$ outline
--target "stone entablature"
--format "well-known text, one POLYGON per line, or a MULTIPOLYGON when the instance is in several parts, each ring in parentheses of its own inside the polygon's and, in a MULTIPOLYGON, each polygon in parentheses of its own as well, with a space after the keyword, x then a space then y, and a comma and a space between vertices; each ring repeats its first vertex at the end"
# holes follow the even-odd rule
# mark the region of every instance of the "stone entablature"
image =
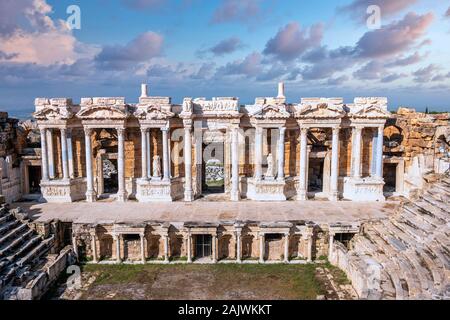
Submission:
POLYGON ((204 222, 164 222, 152 221, 136 223, 115 223, 106 221, 92 224, 83 224, 73 223, 72 230, 72 240, 76 254, 80 254, 78 247, 84 247, 85 257, 95 263, 108 262, 120 263, 126 261, 145 263, 194 262, 197 257, 196 246, 197 236, 210 236, 211 255, 206 257, 212 262, 263 263, 267 261, 275 261, 289 263, 311 262, 319 257, 327 255, 328 249, 326 232, 327 226, 319 226, 312 222, 296 221, 288 222, 224 221, 212 223, 204 222), (136 235, 137 238, 127 239, 127 235, 136 235))
MULTIPOLYGON (((41 130, 43 182, 54 179, 54 149, 60 150, 64 185, 73 178, 73 156, 71 132, 76 129, 84 130, 84 144, 86 164, 86 199, 93 202, 98 196, 94 189, 94 174, 92 170, 94 131, 104 129, 117 131, 118 143, 118 200, 127 201, 131 188, 139 201, 171 201, 181 198, 184 192, 184 201, 191 201, 201 194, 201 166, 204 140, 200 137, 209 132, 224 133, 225 163, 225 189, 231 200, 238 201, 242 196, 255 200, 281 201, 293 197, 305 201, 308 197, 308 161, 310 150, 308 143, 313 129, 331 130, 332 134, 329 188, 326 192, 330 200, 338 200, 342 195, 352 200, 382 200, 382 165, 383 126, 389 115, 386 98, 356 98, 353 104, 345 105, 342 98, 302 98, 300 104, 287 104, 283 87, 280 83, 278 97, 256 98, 253 105, 240 106, 238 97, 220 97, 209 100, 202 98, 185 98, 182 105, 174 105, 169 97, 149 97, 144 85, 138 104, 128 104, 123 97, 105 97, 83 98, 80 105, 74 105, 70 99, 61 98, 55 99, 36 98, 36 111, 34 115, 41 130), (361 136, 363 128, 379 128, 374 138, 372 162, 377 163, 373 170, 373 179, 361 179, 361 136), (132 185, 129 189, 124 173, 130 161, 126 161, 125 147, 128 131, 140 130, 141 141, 132 141, 139 146, 140 159, 133 159, 133 163, 140 163, 141 174, 132 177, 132 185), (341 151, 340 130, 352 127, 352 174, 346 181, 339 173, 339 159, 341 151), (295 176, 286 176, 286 140, 299 132, 299 173, 295 176), (184 160, 184 175, 174 176, 172 171, 174 166, 181 167, 173 159, 172 148, 176 141, 172 140, 171 132, 178 129, 183 130, 183 156, 177 151, 177 158, 184 160), (249 143, 253 144, 253 176, 242 176, 242 162, 246 140, 243 135, 247 129, 254 129, 249 143), (269 141, 277 148, 267 154, 265 147, 269 141), (263 132, 268 130, 277 130, 270 138, 263 132), (59 136, 54 147, 53 134, 59 130, 59 136), (345 187, 339 188, 339 181, 344 181, 345 187), (152 143, 156 138, 157 146, 152 143)), ((47 196, 46 201, 52 201, 52 196, 47 196)))

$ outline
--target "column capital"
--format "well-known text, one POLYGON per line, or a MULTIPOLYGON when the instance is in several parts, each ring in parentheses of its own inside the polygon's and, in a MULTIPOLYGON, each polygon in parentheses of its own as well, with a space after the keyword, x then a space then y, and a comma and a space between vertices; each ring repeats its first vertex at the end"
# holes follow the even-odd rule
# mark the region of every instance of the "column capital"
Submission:
POLYGON ((93 129, 89 127, 84 127, 84 130, 85 136, 91 136, 93 129))
POLYGON ((309 130, 309 127, 300 127, 300 130, 301 134, 307 134, 309 130))
POLYGON ((117 127, 119 128, 116 128, 118 135, 120 136, 124 135, 126 129, 122 127, 117 127))
POLYGON ((151 128, 145 127, 140 127, 140 130, 142 134, 146 134, 149 130, 151 128))
POLYGON ((339 134, 340 130, 340 128, 338 127, 333 127, 332 130, 333 135, 335 135, 339 134))
POLYGON ((352 128, 356 131, 354 132, 361 133, 364 127, 360 125, 357 125, 352 128))
POLYGON ((279 127, 280 133, 284 134, 286 131, 286 126, 283 125, 279 127))
POLYGON ((169 132, 170 128, 167 126, 163 126, 165 127, 161 127, 160 130, 163 132, 167 132, 165 133, 169 132))

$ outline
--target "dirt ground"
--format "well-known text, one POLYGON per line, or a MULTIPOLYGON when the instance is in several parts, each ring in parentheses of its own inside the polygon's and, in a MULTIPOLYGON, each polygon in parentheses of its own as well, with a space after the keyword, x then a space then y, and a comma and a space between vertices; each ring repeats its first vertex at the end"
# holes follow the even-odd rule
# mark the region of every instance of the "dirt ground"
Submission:
POLYGON ((245 300, 322 299, 355 299, 356 295, 342 271, 328 264, 286 265, 246 265, 225 264, 221 265, 87 265, 82 267, 81 282, 81 288, 73 289, 67 289, 66 280, 62 279, 58 286, 47 295, 46 299, 87 300, 150 300, 154 299, 163 300, 169 299, 178 300, 230 300, 241 299, 245 300))

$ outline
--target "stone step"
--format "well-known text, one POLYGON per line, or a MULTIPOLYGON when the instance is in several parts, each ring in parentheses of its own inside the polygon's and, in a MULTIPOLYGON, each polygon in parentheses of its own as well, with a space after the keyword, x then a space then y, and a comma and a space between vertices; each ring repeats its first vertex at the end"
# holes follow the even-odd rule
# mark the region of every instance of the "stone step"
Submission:
POLYGON ((424 197, 420 198, 422 199, 427 202, 428 202, 432 205, 440 209, 445 213, 445 218, 443 219, 448 219, 450 214, 449 209, 450 211, 450 209, 447 204, 445 204, 431 197, 424 196, 424 197))
POLYGON ((6 214, 1 216, 0 219, 0 225, 4 224, 5 223, 11 219, 13 217, 12 214, 8 213, 6 214))
POLYGON ((24 224, 20 224, 20 225, 9 232, 2 237, 0 239, 0 248, 7 242, 13 240, 14 240, 14 238, 21 235, 21 233, 27 229, 28 229, 28 226, 24 224))
POLYGON ((22 245, 19 249, 12 254, 7 257, 8 260, 12 262, 19 258, 20 257, 27 254, 27 253, 41 241, 41 236, 37 235, 28 240, 24 243, 22 245))
POLYGON ((420 295, 422 286, 414 269, 406 258, 402 255, 396 255, 389 258, 396 260, 400 267, 401 273, 401 277, 406 283, 408 287, 408 294, 409 298, 414 298, 419 295, 420 295))
POLYGON ((420 292, 423 294, 428 291, 431 299, 431 292, 434 286, 432 274, 429 269, 424 266, 421 259, 417 255, 416 250, 410 250, 406 251, 403 255, 413 268, 418 277, 420 284, 421 288, 420 292))
POLYGON ((419 200, 417 201, 408 203, 408 206, 417 207, 419 211, 420 214, 433 216, 433 218, 439 221, 439 223, 445 224, 447 220, 447 215, 444 211, 437 207, 424 200, 419 200))
POLYGON ((437 199, 448 203, 448 199, 450 196, 450 188, 438 183, 439 184, 433 184, 427 191, 427 193, 433 196, 437 199))
POLYGON ((20 223, 16 220, 11 220, 13 221, 9 221, 0 227, 0 236, 4 234, 10 230, 10 229, 15 227, 15 226, 20 223))
POLYGON ((403 209, 401 215, 400 214, 401 219, 405 219, 406 220, 413 225, 427 233, 433 232, 437 227, 436 225, 431 223, 420 215, 410 211, 407 209, 403 209))
POLYGON ((54 237, 53 235, 49 238, 44 240, 37 246, 32 250, 25 256, 18 261, 17 264, 18 266, 23 267, 24 265, 29 263, 37 259, 48 250, 50 246, 53 242, 54 241, 54 237))
POLYGON ((28 229, 18 238, 17 238, 9 243, 8 245, 1 249, 0 250, 0 257, 2 257, 9 252, 15 248, 26 240, 32 235, 34 231, 30 229, 28 229))
POLYGON ((380 284, 382 292, 382 300, 394 300, 396 297, 396 290, 392 279, 390 275, 384 270, 382 270, 381 275, 380 284))
POLYGON ((440 291, 443 283, 444 277, 443 270, 437 266, 435 262, 420 248, 417 247, 415 250, 416 250, 418 256, 421 261, 421 264, 423 264, 424 268, 427 268, 431 274, 433 283, 433 287, 439 290, 440 291))
POLYGON ((436 228, 446 223, 444 221, 440 219, 435 217, 433 214, 428 211, 425 214, 425 209, 419 207, 408 203, 409 204, 402 207, 403 211, 401 214, 404 214, 405 211, 410 214, 415 216, 416 219, 426 222, 427 224, 433 228, 436 228))

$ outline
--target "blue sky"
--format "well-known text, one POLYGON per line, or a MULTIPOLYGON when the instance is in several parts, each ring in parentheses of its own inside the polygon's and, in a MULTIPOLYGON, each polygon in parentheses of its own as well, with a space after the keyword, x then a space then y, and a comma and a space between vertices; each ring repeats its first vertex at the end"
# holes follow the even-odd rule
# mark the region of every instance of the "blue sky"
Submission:
POLYGON ((1 0, 0 5, 0 109, 22 118, 32 114, 34 97, 72 97, 76 103, 83 96, 125 96, 130 103, 136 102, 139 95, 139 83, 149 83, 151 95, 167 95, 173 97, 174 102, 181 102, 183 97, 239 96, 241 103, 251 103, 256 96, 271 96, 276 94, 277 82, 284 81, 289 102, 299 102, 301 97, 320 96, 326 97, 343 96, 348 103, 356 96, 388 96, 391 110, 404 106, 441 111, 450 110, 450 45, 450 1, 436 0, 343 0, 336 1, 274 0, 71 0, 1 0), (81 11, 81 30, 68 30, 65 23, 68 16, 66 10, 69 5, 78 5, 81 11), (366 8, 373 3, 381 9, 381 27, 375 30, 368 28, 366 8))

